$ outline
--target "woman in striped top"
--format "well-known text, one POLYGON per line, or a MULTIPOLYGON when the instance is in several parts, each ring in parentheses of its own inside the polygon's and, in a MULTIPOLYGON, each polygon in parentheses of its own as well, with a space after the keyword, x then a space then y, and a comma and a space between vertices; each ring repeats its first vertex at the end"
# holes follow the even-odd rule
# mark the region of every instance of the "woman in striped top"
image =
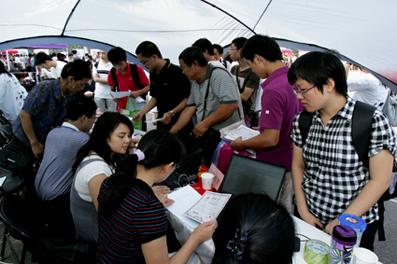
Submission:
POLYGON ((154 263, 186 263, 194 250, 203 242, 211 238, 217 226, 216 221, 202 224, 195 230, 183 246, 173 257, 169 258, 166 240, 167 224, 167 219, 164 208, 153 192, 151 186, 156 183, 164 181, 174 170, 177 162, 181 159, 183 148, 174 135, 165 130, 154 130, 147 133, 141 140, 135 153, 125 158, 116 169, 116 173, 104 181, 98 198, 99 208, 99 235, 97 251, 98 263, 154 263))

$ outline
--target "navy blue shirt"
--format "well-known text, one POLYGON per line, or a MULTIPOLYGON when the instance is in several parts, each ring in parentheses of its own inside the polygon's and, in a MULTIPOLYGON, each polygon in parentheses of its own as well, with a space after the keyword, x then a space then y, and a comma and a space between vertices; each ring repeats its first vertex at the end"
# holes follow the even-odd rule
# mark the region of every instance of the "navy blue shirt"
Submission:
MULTIPOLYGON (((31 90, 25 100, 22 110, 30 114, 32 121, 34 131, 39 142, 44 144, 48 133, 53 128, 61 125, 66 114, 66 104, 67 100, 62 96, 61 91, 60 80, 49 80, 41 82, 31 90)), ((20 117, 18 117, 13 125, 13 132, 16 137, 23 142, 29 145, 29 141, 24 132, 21 123, 20 117)))

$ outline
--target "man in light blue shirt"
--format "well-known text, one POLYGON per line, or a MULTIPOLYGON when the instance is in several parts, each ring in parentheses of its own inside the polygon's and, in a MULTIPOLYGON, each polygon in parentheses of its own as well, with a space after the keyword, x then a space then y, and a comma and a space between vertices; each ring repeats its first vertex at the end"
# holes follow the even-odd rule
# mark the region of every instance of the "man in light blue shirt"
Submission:
POLYGON ((42 214, 47 225, 50 224, 52 218, 56 217, 56 226, 59 226, 60 221, 65 223, 65 225, 73 224, 70 213, 69 196, 71 186, 73 178, 72 166, 78 151, 89 139, 87 132, 91 129, 96 117, 96 103, 80 94, 72 101, 68 104, 66 117, 62 125, 51 130, 48 135, 45 144, 44 156, 35 179, 35 187, 39 200, 41 200, 40 206, 43 210, 42 214))

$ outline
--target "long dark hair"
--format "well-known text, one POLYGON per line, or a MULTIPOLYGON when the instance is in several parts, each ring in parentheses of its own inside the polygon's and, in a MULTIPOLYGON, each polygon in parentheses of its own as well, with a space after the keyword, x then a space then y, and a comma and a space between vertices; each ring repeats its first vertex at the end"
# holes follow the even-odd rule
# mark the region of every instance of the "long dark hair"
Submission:
POLYGON ((116 173, 106 179, 109 189, 104 198, 102 205, 100 206, 100 210, 105 216, 109 217, 115 209, 116 210, 121 202, 127 194, 129 189, 134 185, 137 174, 137 164, 143 165, 147 169, 154 168, 158 166, 168 164, 172 162, 177 163, 180 161, 184 153, 183 147, 176 137, 167 130, 152 130, 145 134, 140 141, 137 148, 143 152, 145 156, 145 158, 139 162, 136 154, 132 154, 127 156, 121 160, 116 168, 116 173))
POLYGON ((10 72, 8 72, 6 68, 5 67, 5 66, 1 60, 0 63, 0 74, 6 73, 7 75, 12 76, 10 72))
POLYGON ((98 155, 103 158, 106 163, 114 166, 117 159, 119 159, 118 155, 115 155, 112 159, 112 152, 107 142, 113 132, 118 126, 120 124, 125 124, 129 129, 131 134, 133 133, 134 129, 132 124, 130 120, 125 116, 119 113, 113 112, 105 112, 98 118, 91 133, 90 138, 86 144, 81 147, 77 154, 75 162, 73 166, 73 171, 75 171, 83 159, 88 156, 91 151, 95 152, 98 155))
POLYGON ((218 264, 234 264, 238 263, 263 264, 287 264, 291 263, 293 253, 295 232, 293 220, 285 208, 273 201, 269 196, 262 194, 244 194, 234 198, 228 204, 219 219, 219 224, 214 236, 215 252, 213 263, 218 264))

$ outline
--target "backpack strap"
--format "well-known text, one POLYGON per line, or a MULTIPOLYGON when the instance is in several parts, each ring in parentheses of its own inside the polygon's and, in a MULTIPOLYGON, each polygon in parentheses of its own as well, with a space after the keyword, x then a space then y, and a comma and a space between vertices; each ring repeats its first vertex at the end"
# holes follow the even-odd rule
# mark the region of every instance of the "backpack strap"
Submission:
POLYGON ((115 89, 116 91, 120 90, 118 88, 118 80, 116 74, 116 68, 114 67, 112 67, 110 73, 111 71, 111 76, 114 83, 115 89))
MULTIPOLYGON (((133 82, 134 82, 135 86, 137 86, 139 90, 145 87, 141 84, 139 74, 138 69, 136 64, 129 64, 130 66, 130 70, 133 82)), ((118 81, 116 73, 116 70, 113 66, 111 70, 111 72, 110 70, 113 81, 117 92, 118 90, 118 81)))
POLYGON ((141 89, 145 87, 141 84, 139 75, 138 68, 136 64, 130 64, 130 69, 133 81, 136 87, 137 85, 138 89, 141 89))
MULTIPOLYGON (((225 69, 221 67, 213 67, 210 72, 208 80, 207 88, 205 94, 204 101, 203 112, 201 121, 204 120, 205 116, 206 109, 207 103, 207 99, 209 94, 210 86, 210 82, 212 75, 213 71, 217 69, 219 69, 225 71, 229 76, 233 78, 230 72, 225 69)), ((241 120, 241 114, 239 109, 238 108, 238 113, 241 120)))
POLYGON ((352 123, 352 142, 355 149, 358 155, 360 160, 366 168, 369 168, 369 162, 368 151, 370 142, 372 125, 372 119, 374 112, 376 108, 372 106, 359 101, 356 101, 355 107, 353 112, 352 123))
POLYGON ((303 110, 300 115, 299 118, 298 122, 299 124, 299 128, 302 138, 302 145, 304 145, 306 141, 310 127, 312 123, 312 118, 313 120, 314 113, 309 112, 305 110, 303 110))

